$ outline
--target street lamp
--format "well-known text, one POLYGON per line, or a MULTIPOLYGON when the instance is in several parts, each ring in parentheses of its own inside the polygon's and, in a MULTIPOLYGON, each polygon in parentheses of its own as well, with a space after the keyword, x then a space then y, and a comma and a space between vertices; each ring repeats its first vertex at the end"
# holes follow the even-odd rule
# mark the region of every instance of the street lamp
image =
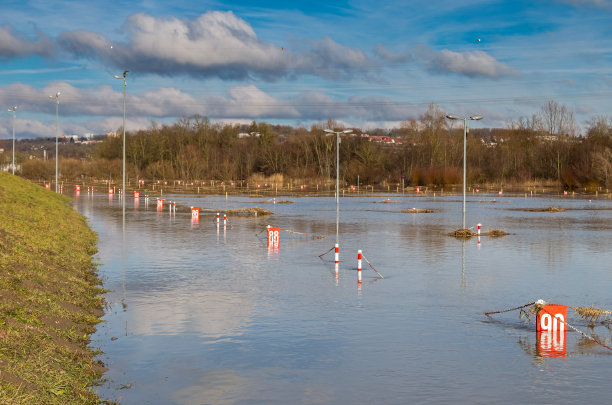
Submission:
POLYGON ((15 121, 16 111, 18 107, 14 106, 10 108, 9 107, 8 112, 13 112, 12 123, 13 138, 12 153, 12 173, 14 176, 15 172, 15 121))
POLYGON ((56 162, 55 173, 55 188, 56 194, 58 191, 58 135, 59 137, 58 121, 59 99, 60 93, 59 91, 54 95, 49 96, 50 99, 55 99, 56 103, 56 151, 55 158, 56 162))
POLYGON ((483 117, 479 115, 470 116, 470 117, 461 118, 455 115, 449 115, 446 115, 446 118, 452 120, 463 120, 464 124, 463 149, 463 204, 462 225, 462 229, 466 228, 465 222, 466 208, 466 146, 467 124, 467 120, 481 120, 483 117))
POLYGON ((340 138, 340 134, 347 134, 352 132, 351 128, 346 130, 340 131, 334 131, 330 129, 325 129, 324 132, 336 134, 336 150, 337 154, 336 165, 336 212, 336 244, 339 244, 339 152, 340 138))
POLYGON ((126 179, 126 131, 125 126, 126 122, 126 78, 129 71, 125 70, 121 76, 115 74, 113 78, 123 80, 123 86, 124 91, 123 98, 123 150, 122 154, 123 166, 122 192, 122 206, 123 222, 125 222, 125 209, 126 187, 125 185, 126 179))

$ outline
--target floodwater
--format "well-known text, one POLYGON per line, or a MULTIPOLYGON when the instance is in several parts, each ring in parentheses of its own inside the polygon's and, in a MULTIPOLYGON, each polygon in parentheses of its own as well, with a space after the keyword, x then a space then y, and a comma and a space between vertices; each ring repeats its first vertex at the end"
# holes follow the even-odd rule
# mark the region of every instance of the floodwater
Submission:
MULTIPOLYGON (((467 225, 510 232, 509 236, 472 238, 464 241, 445 235, 461 225, 461 196, 398 195, 340 198, 340 262, 336 278, 332 250, 336 235, 336 207, 334 198, 284 197, 295 204, 263 203, 272 197, 163 196, 178 203, 176 213, 157 211, 154 201, 126 199, 125 232, 122 226, 121 202, 117 196, 80 194, 73 203, 99 235, 99 271, 107 292, 108 310, 90 345, 103 351, 100 358, 108 367, 104 383, 95 389, 103 399, 126 404, 387 404, 608 403, 611 394, 612 352, 568 328, 557 353, 549 355, 536 335, 534 320, 526 324, 516 311, 485 317, 484 312, 513 308, 539 299, 570 306, 612 308, 612 200, 602 199, 468 195, 467 225), (223 226, 223 210, 256 206, 273 210, 273 216, 245 217, 229 216, 227 228, 223 226), (267 248, 267 224, 281 228, 279 249, 267 248), (363 250, 362 284, 357 283, 357 249, 363 250), (567 212, 524 212, 523 208, 545 208, 554 205, 567 212), (204 208, 198 223, 191 222, 189 206, 204 208), (400 211, 411 207, 433 209, 434 213, 408 214, 400 211), (221 212, 221 226, 215 224, 215 212, 221 212), (318 240, 302 234, 327 236, 318 240)), ((569 308, 566 322, 611 347, 612 331, 600 324, 592 329, 569 308)))

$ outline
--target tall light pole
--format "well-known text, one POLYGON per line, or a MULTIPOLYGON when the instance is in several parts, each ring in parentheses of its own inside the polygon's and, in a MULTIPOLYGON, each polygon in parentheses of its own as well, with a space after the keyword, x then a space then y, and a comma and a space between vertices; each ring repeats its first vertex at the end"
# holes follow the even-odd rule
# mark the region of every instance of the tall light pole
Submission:
POLYGON ((466 226, 465 222, 466 210, 466 146, 467 124, 467 120, 481 120, 483 117, 479 115, 470 116, 470 117, 461 118, 455 115, 449 115, 451 114, 447 115, 446 114, 446 118, 452 120, 463 120, 464 124, 463 149, 463 204, 462 225, 462 229, 465 229, 466 226))
POLYGON ((10 108, 9 107, 8 112, 13 112, 12 123, 12 133, 13 137, 12 150, 12 173, 14 176, 15 172, 15 121, 16 111, 18 107, 14 106, 10 108))
POLYGON ((336 244, 339 244, 339 154, 340 138, 340 134, 344 133, 345 134, 351 133, 353 131, 350 129, 339 131, 334 131, 330 129, 325 129, 324 132, 336 134, 336 166, 336 215, 336 244))
POLYGON ((123 149, 122 154, 123 168, 122 191, 122 206, 123 222, 125 222, 125 210, 126 188, 126 131, 126 78, 129 71, 125 70, 121 76, 115 74, 113 78, 123 80, 123 137, 123 149))
POLYGON ((56 150, 55 159, 56 163, 55 168, 55 188, 56 194, 58 191, 58 138, 59 134, 58 123, 59 100, 60 93, 59 91, 54 95, 49 96, 50 99, 55 99, 56 103, 56 150))

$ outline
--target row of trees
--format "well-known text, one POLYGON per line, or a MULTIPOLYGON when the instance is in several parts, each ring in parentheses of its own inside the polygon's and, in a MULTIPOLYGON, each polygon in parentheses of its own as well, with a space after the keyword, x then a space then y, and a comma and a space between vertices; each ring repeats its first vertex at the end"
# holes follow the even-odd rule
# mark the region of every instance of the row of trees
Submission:
MULTIPOLYGON (((154 125, 148 129, 127 133, 127 148, 128 174, 130 178, 199 180, 212 179, 224 181, 245 180, 255 174, 281 174, 287 178, 309 180, 328 180, 335 177, 336 161, 335 137, 324 132, 324 128, 340 129, 332 121, 316 124, 309 129, 302 127, 275 126, 254 122, 249 126, 213 124, 205 117, 182 118, 173 125, 154 125)), ((530 118, 523 118, 504 129, 482 129, 470 131, 467 140, 468 183, 473 184, 493 183, 505 185, 544 182, 552 182, 570 188, 579 186, 612 188, 612 123, 607 117, 596 117, 589 122, 586 136, 576 136, 573 115, 563 106, 550 102, 530 118)), ((463 158, 463 127, 446 119, 443 111, 433 103, 419 119, 406 122, 390 134, 397 142, 391 145, 373 142, 356 129, 353 136, 343 136, 340 146, 341 181, 356 185, 358 176, 362 184, 398 183, 403 176, 407 185, 436 185, 457 184, 461 182, 463 158)), ((93 159, 59 161, 63 178, 86 177, 120 179, 121 172, 122 138, 109 138, 98 145, 93 159)), ((47 169, 48 163, 31 161, 23 164, 23 176, 52 179, 55 171, 47 169)))

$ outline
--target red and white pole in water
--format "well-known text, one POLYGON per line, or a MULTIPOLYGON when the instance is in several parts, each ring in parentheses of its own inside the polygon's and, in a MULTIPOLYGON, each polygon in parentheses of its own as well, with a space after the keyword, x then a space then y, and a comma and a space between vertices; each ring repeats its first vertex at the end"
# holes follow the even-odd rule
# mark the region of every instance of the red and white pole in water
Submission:
POLYGON ((482 224, 478 223, 477 228, 477 234, 480 235, 481 233, 481 225, 482 224))
POLYGON ((357 268, 358 282, 360 285, 362 282, 362 272, 361 274, 362 268, 362 251, 360 250, 358 250, 357 264, 357 268))
POLYGON ((223 219, 224 228, 227 224, 227 219, 226 214, 224 214, 223 219))
POLYGON ((338 264, 339 262, 339 244, 336 243, 334 248, 335 254, 335 264, 338 264))
POLYGON ((217 212, 216 219, 217 225, 219 225, 220 218, 220 214, 218 213, 217 212))

